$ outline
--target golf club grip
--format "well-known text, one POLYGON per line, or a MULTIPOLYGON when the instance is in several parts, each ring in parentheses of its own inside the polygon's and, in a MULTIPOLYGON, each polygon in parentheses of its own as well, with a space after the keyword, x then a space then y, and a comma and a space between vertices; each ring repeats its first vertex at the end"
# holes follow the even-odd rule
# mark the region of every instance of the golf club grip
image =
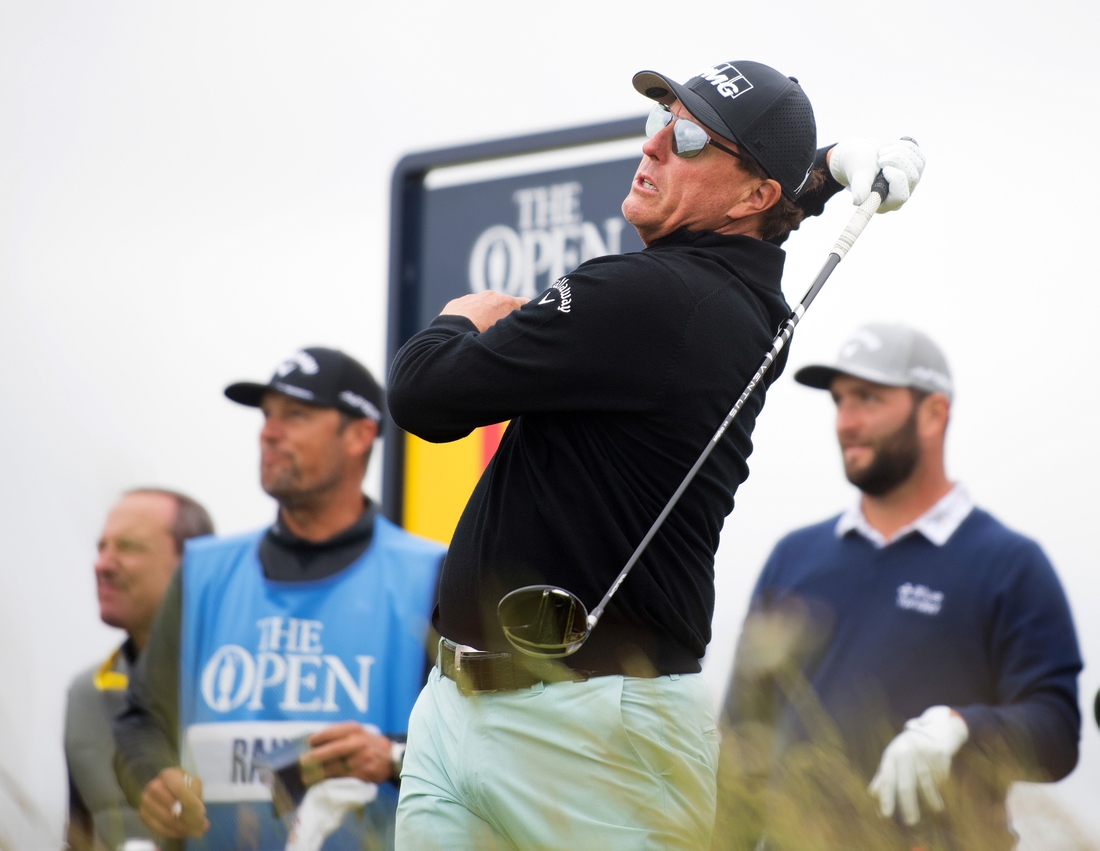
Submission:
POLYGON ((884 174, 881 170, 872 185, 871 191, 866 199, 859 206, 851 218, 834 246, 832 253, 842 260, 888 194, 889 188, 884 174))

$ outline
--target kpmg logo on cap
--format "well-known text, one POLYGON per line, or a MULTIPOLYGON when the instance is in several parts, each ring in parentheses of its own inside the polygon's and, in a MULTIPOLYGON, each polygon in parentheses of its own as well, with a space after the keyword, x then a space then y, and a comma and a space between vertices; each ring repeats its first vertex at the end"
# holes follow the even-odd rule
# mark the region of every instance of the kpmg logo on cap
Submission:
POLYGON ((300 369, 304 374, 313 375, 319 371, 319 366, 316 360, 307 352, 300 350, 289 357, 277 367, 276 374, 280 377, 284 377, 296 369, 300 369))
POLYGON ((752 83, 734 66, 728 63, 714 66, 698 75, 712 84, 723 97, 734 99, 753 89, 752 83))

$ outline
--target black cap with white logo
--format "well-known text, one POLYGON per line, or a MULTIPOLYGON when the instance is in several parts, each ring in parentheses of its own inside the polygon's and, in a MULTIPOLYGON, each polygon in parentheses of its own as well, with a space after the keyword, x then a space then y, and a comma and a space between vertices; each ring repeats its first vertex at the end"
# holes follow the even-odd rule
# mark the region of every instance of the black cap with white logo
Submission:
POLYGON ((681 85, 654 71, 642 71, 633 76, 633 85, 638 92, 653 100, 668 104, 677 98, 697 121, 719 135, 733 141, 762 165, 767 174, 779 183, 784 193, 796 200, 807 183, 816 152, 816 124, 811 104, 795 78, 785 76, 767 65, 750 61, 735 61, 715 65, 681 85))
POLYGON ((355 417, 367 417, 382 426, 383 391, 368 370, 357 361, 339 350, 320 347, 311 347, 299 350, 281 362, 268 383, 240 382, 228 386, 224 392, 229 399, 243 405, 259 407, 264 394, 273 391, 322 407, 331 407, 355 417))

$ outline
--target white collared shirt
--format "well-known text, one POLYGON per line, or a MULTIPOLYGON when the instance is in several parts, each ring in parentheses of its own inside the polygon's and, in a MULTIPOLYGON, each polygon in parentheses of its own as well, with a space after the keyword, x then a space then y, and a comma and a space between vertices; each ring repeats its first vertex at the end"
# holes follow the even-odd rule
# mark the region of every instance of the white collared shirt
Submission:
POLYGON ((899 529, 888 539, 870 525, 863 513, 860 498, 840 516, 834 532, 839 539, 853 530, 868 540, 877 548, 883 548, 913 532, 918 532, 936 546, 943 546, 976 506, 963 485, 956 483, 951 490, 919 517, 899 529))

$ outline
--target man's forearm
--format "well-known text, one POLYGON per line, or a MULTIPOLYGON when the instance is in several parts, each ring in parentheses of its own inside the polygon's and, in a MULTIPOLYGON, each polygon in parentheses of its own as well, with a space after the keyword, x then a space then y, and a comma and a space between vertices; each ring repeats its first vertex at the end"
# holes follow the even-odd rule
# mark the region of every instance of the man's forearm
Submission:
POLYGON ((146 785, 156 777, 162 769, 179 765, 178 752, 168 737, 151 716, 142 709, 128 706, 114 721, 113 730, 116 743, 115 772, 121 787, 131 805, 136 808, 140 807, 141 795, 146 785))
POLYGON ((131 804, 137 808, 143 788, 165 768, 179 765, 177 740, 179 648, 182 599, 182 577, 178 572, 168 587, 151 629, 147 643, 131 672, 124 704, 112 724, 116 747, 115 768, 119 783, 131 804))
POLYGON ((1078 757, 1079 718, 1065 700, 1057 696, 1041 695, 1011 706, 984 706, 978 705, 956 708, 970 729, 970 745, 979 748, 1005 769, 1005 782, 1017 780, 1056 781, 1068 775, 1076 765, 1078 757))

